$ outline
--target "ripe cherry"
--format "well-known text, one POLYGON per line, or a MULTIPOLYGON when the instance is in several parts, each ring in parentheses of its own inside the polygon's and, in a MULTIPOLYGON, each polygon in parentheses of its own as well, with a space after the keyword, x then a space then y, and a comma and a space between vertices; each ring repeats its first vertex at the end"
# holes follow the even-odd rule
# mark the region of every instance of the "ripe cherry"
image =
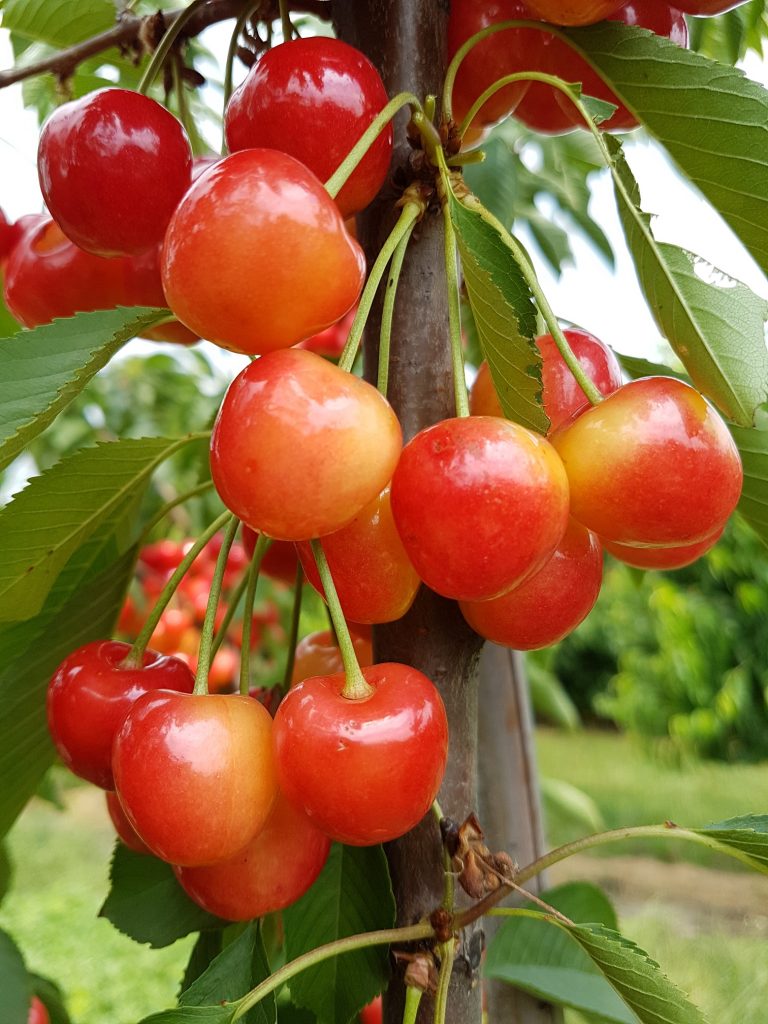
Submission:
POLYGON ((75 774, 107 790, 115 789, 111 762, 113 739, 136 699, 148 692, 160 689, 191 693, 195 678, 183 662, 150 650, 145 651, 141 668, 125 668, 123 662, 130 650, 130 644, 117 641, 96 641, 76 649, 58 667, 49 684, 47 698, 47 709, 49 730, 61 759, 75 774))
MULTIPOLYGON (((162 308, 168 305, 162 284, 161 269, 161 246, 157 245, 145 252, 126 259, 125 278, 125 294, 120 303, 127 306, 142 306, 162 308)), ((175 320, 146 330, 143 336, 151 340, 164 341, 190 345, 198 341, 199 337, 182 324, 175 320)))
POLYGON ((280 789, 291 802, 304 810, 315 826, 337 841, 359 846, 370 845, 397 838, 415 826, 428 811, 439 790, 447 759, 448 731, 445 710, 437 690, 425 675, 408 666, 388 662, 361 670, 373 692, 370 696, 350 701, 342 696, 345 674, 311 677, 290 690, 275 716, 275 750, 280 789))
POLYGON ((265 826, 246 848, 233 858, 218 864, 201 867, 179 867, 175 869, 178 880, 191 898, 210 913, 232 921, 246 921, 280 910, 294 903, 312 884, 320 873, 327 859, 330 848, 330 839, 313 825, 305 814, 279 794, 265 826))
POLYGON ((383 1016, 383 1006, 382 997, 379 996, 361 1010, 359 1016, 359 1024, 382 1024, 383 1016))
POLYGON ((575 519, 607 540, 633 545, 677 547, 705 540, 725 524, 740 496, 743 475, 739 453, 724 422, 703 397, 690 386, 674 378, 650 377, 630 382, 550 436, 565 465, 571 488, 571 511, 575 519))
POLYGON ((29 1014, 27 1020, 27 1024, 50 1024, 50 1017, 46 1007, 38 997, 33 995, 30 1006, 29 1014))
POLYGON ((163 253, 163 287, 173 313, 196 334, 236 351, 259 354, 291 346, 338 321, 357 302, 363 283, 365 267, 361 246, 347 234, 340 212, 314 174, 291 156, 267 148, 239 151, 213 165, 194 183, 176 210, 167 231, 163 253))
POLYGON ((388 483, 399 457, 402 441, 400 426, 389 404, 372 386, 310 352, 294 349, 270 353, 251 363, 233 380, 220 409, 211 438, 211 472, 217 489, 226 506, 253 529, 280 540, 302 540, 330 533, 349 523, 388 483))
MULTIPOLYGON (((345 618, 353 622, 373 624, 395 621, 404 615, 413 602, 420 585, 420 580, 405 551, 392 516, 389 486, 368 503, 348 525, 323 539, 323 546, 345 618)), ((296 545, 308 580, 324 598, 324 593, 310 544, 305 542, 296 545)))
POLYGON ((345 346, 356 312, 356 306, 337 323, 300 343, 298 347, 314 352, 319 355, 334 359, 338 359, 341 355, 345 346))
POLYGON ((472 628, 483 637, 496 643, 519 650, 534 650, 556 643, 575 629, 589 614, 599 595, 602 578, 602 552, 596 536, 572 520, 552 557, 540 570, 508 593, 492 601, 472 603, 461 602, 461 611, 472 628))
POLYGON ((43 126, 38 153, 38 168, 43 195, 50 212, 65 234, 78 246, 99 256, 115 256, 141 252, 160 242, 174 210, 191 182, 192 158, 188 139, 180 122, 157 102, 132 90, 111 88, 93 92, 57 108, 43 126))
MULTIPOLYGON (((343 672, 343 662, 338 645, 330 630, 309 634, 300 640, 296 647, 291 684, 296 684, 312 676, 328 676, 343 672)), ((354 624, 351 624, 350 632, 356 657, 360 666, 365 669, 373 664, 373 656, 371 639, 356 632, 354 624)))
POLYGON ((155 855, 180 866, 195 866, 227 860, 241 851, 265 825, 277 792, 272 751, 272 719, 262 705, 248 697, 236 695, 191 695, 163 691, 141 697, 133 706, 114 740, 113 763, 116 790, 129 822, 155 855))
POLYGON ((619 544, 611 541, 603 541, 604 548, 615 558, 633 567, 641 569, 668 570, 680 569, 689 565, 696 561, 714 547, 724 532, 724 527, 715 532, 712 536, 693 544, 676 547, 639 547, 619 544))
POLYGON ((592 24, 612 16, 622 5, 622 0, 527 0, 528 5, 534 16, 552 24, 563 25, 585 25, 592 24))
MULTIPOLYGON (((280 150, 298 159, 323 182, 330 177, 376 116, 387 104, 388 96, 378 71, 361 52, 338 39, 318 36, 293 40, 271 48, 262 56, 230 99, 225 114, 225 133, 230 152, 259 147, 280 150)), ((392 130, 389 126, 379 136, 335 199, 344 218, 363 210, 378 193, 387 175, 392 153, 392 130)))
POLYGON ((562 464, 552 446, 543 438, 512 422, 491 416, 448 419, 419 433, 404 449, 392 482, 392 512, 405 549, 422 580, 443 596, 468 601, 485 601, 509 590, 543 565, 552 555, 565 530, 568 518, 568 483, 562 464))
MULTIPOLYGON (((290 585, 294 584, 299 561, 297 552, 293 543, 282 541, 273 541, 262 558, 260 571, 272 579, 278 580, 290 585)), ((249 559, 253 557, 256 542, 258 535, 252 530, 247 527, 243 527, 242 534, 243 545, 249 559)))
POLYGON ((144 854, 149 854, 150 850, 133 828, 123 810, 116 793, 109 791, 105 793, 108 813, 119 839, 130 849, 137 853, 144 854))

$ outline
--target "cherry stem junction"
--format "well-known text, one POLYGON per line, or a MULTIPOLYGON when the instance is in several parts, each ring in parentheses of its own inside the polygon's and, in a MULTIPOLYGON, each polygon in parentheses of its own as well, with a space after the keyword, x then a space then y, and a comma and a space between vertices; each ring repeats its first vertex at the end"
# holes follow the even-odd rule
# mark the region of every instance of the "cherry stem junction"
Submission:
POLYGON ((239 688, 241 695, 248 695, 250 685, 251 639, 254 603, 261 564, 272 540, 263 534, 259 534, 247 575, 247 583, 243 613, 239 688))
POLYGON ((193 694, 204 695, 208 693, 208 678, 210 669, 216 613, 218 608, 224 575, 230 550, 239 524, 238 518, 228 512, 227 525, 211 583, 207 606, 199 643, 198 663, 193 694))

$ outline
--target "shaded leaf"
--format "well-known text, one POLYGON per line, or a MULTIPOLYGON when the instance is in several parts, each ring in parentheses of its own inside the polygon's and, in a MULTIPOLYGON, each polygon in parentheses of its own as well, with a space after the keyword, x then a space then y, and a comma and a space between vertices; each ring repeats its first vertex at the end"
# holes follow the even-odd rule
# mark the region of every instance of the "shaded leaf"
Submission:
POLYGON ((2 1017, 3 1024, 27 1024, 31 994, 30 980, 21 954, 11 937, 4 931, 0 930, 0 989, 2 1017))
POLYGON ((713 840, 730 851, 736 851, 756 869, 768 873, 768 815, 749 815, 730 819, 691 830, 709 840, 713 840))
MULTIPOLYGON (((248 924, 241 934, 222 950, 206 969, 180 997, 179 1004, 183 1006, 200 1006, 213 1003, 238 1000, 268 976, 270 973, 258 920, 248 924)), ((271 993, 252 1008, 244 1017, 245 1024, 275 1024, 276 1018, 275 996, 271 993)))
POLYGON ((115 9, 111 0, 4 0, 2 7, 2 27, 29 40, 47 43, 56 47, 63 47, 87 38, 111 27, 115 20, 115 9))
POLYGON ((738 511, 754 530, 764 543, 768 544, 768 430, 731 426, 731 432, 739 449, 744 470, 744 481, 738 511))
POLYGON ((211 930, 200 932, 187 963, 180 987, 180 992, 184 992, 205 972, 215 958, 221 953, 223 946, 223 929, 211 930))
POLYGON ((70 1018, 65 1006, 61 991, 58 985, 49 979, 35 974, 30 974, 30 978, 33 992, 44 1003, 50 1019, 50 1024, 71 1024, 70 1018))
POLYGON ((234 1011, 234 1007, 218 1006, 188 1007, 182 1007, 161 1012, 142 1019, 138 1024, 226 1024, 231 1021, 234 1011))
POLYGON ((639 357, 625 355, 615 352, 623 369, 630 378, 635 379, 650 376, 664 376, 675 377, 689 382, 687 375, 677 371, 664 364, 639 357))

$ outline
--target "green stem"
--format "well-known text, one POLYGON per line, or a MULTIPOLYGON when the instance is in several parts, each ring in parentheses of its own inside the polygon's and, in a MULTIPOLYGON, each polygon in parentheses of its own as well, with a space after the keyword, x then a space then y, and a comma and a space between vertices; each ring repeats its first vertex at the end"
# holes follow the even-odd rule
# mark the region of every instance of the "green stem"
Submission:
POLYGON ((236 614, 246 589, 250 572, 250 567, 244 571, 230 597, 227 609, 214 638, 211 649, 211 659, 213 660, 226 638, 227 632, 236 614))
POLYGON ((288 0, 279 0, 279 7, 282 31, 284 43, 290 41, 293 36, 293 26, 290 19, 288 0))
POLYGON ((233 1022, 240 1019, 266 996, 303 971, 319 963, 347 952, 379 945, 390 945, 394 943, 405 943, 430 938, 434 933, 432 926, 426 922, 412 926, 359 934, 323 945, 297 958, 279 969, 234 1004, 236 1008, 232 1018, 233 1022))
POLYGON ((399 110, 408 105, 415 110, 421 110, 420 100, 414 94, 407 92, 402 92, 393 98, 380 112, 372 122, 333 174, 325 183, 325 187, 331 197, 336 198, 338 194, 378 136, 386 127, 399 110))
MULTIPOLYGON (((225 110, 233 91, 233 84, 234 62, 237 52, 239 38, 248 20, 261 4, 261 0, 256 0, 244 7, 237 19, 230 40, 227 53, 223 88, 224 106, 225 110)), ((222 152, 226 152, 226 144, 224 144, 222 152)))
POLYGON ((139 93, 146 95, 163 63, 184 26, 201 8, 205 6, 208 0, 193 0, 189 7, 184 10, 172 23, 168 28, 161 40, 137 87, 139 93))
MULTIPOLYGON (((457 417, 469 417, 469 410, 461 332, 460 297, 460 288, 458 271, 456 239, 452 221, 449 202, 443 202, 442 209, 444 224, 444 253, 448 295, 448 304, 451 350, 454 385, 455 407, 457 417)), ((448 174, 447 168, 441 158, 441 173, 448 174)), ((445 185, 450 189, 450 185, 446 180, 445 185)))
POLYGON ((271 543, 271 539, 263 534, 259 534, 254 550, 247 576, 247 585, 243 610, 243 621, 239 687, 240 694, 247 696, 249 692, 250 682, 251 640, 253 613, 256 592, 260 569, 263 558, 271 543))
POLYGON ((372 306, 376 292, 389 262, 402 238, 412 230, 412 226, 422 213, 422 206, 414 201, 408 201, 404 206, 399 218, 385 242, 374 263, 359 302, 358 309, 338 364, 340 369, 350 371, 356 356, 360 340, 372 306))
POLYGON ((483 163, 486 159, 486 154, 484 150, 479 149, 464 153, 459 153, 447 160, 447 165, 451 168, 459 168, 468 165, 483 163))
POLYGON ((361 671, 328 564, 321 542, 315 538, 311 543, 313 552, 337 638, 346 676, 342 696, 351 700, 363 699, 372 695, 374 690, 365 679, 361 671))
POLYGON ((196 134, 193 126, 185 92, 182 73, 183 63, 180 53, 175 53, 172 64, 174 90, 176 94, 179 118, 187 133, 190 139, 194 138, 196 134))
POLYGON ((403 1018, 402 1024, 416 1024, 421 1000, 423 994, 421 990, 411 985, 407 985, 405 991, 405 1000, 403 1018))
POLYGON ((455 943, 453 939, 439 947, 441 962, 435 1004, 434 1024, 445 1024, 450 982, 455 956, 455 943))
POLYGON ((231 513, 225 512, 210 524, 187 553, 162 590, 150 614, 122 664, 126 668, 142 666, 143 655, 165 609, 174 595, 181 581, 198 555, 210 540, 229 520, 231 513))
POLYGON ((175 508, 191 499, 204 493, 213 488, 213 480, 208 480, 178 495, 174 498, 164 504, 145 526, 141 534, 138 542, 139 546, 143 545, 156 526, 175 508))
POLYGON ((387 282, 382 311, 378 363, 377 389, 385 397, 387 396, 391 334, 397 289, 407 248, 416 223, 414 219, 410 224, 398 243, 393 255, 387 282))
POLYGON ((208 679, 212 657, 212 648, 216 614, 221 593, 223 577, 226 569, 229 552, 240 522, 232 513, 228 513, 227 525, 211 583, 206 611, 199 642, 198 663, 193 694, 204 695, 208 693, 208 679))
POLYGON ((301 614, 304 577, 302 565, 298 561, 294 589, 294 596, 288 642, 288 649, 286 663, 283 676, 282 690, 285 694, 291 686, 301 614))

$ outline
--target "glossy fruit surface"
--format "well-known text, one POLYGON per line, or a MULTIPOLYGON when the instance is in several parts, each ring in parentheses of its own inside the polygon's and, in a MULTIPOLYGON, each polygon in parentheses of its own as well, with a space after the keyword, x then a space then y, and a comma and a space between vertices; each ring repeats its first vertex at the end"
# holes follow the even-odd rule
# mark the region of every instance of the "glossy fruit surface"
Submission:
POLYGON ((621 0, 526 0, 534 16, 552 24, 565 25, 585 25, 592 24, 610 17, 622 6, 621 0))
POLYGON ((423 582, 444 596, 461 600, 484 601, 506 592, 543 565, 553 553, 566 528, 568 516, 568 482, 560 459, 547 440, 509 421, 493 417, 470 417, 445 420, 421 432, 405 447, 392 482, 392 510, 404 547, 423 582))
POLYGON ((337 322, 358 300, 366 270, 361 247, 347 232, 341 214, 315 175, 290 155, 267 149, 250 149, 232 154, 209 168, 193 185, 179 205, 167 231, 163 253, 163 287, 173 313, 195 333, 225 347, 253 355, 289 347, 337 322))
POLYGON ((130 649, 130 644, 117 641, 96 641, 74 650, 58 667, 49 684, 47 698, 47 710, 49 730, 61 759, 75 774, 107 790, 114 789, 111 759, 113 740, 128 712, 139 697, 158 688, 192 693, 194 678, 188 667, 177 659, 149 650, 145 652, 142 668, 125 668, 120 666, 130 649))
POLYGON ((331 533, 350 522, 388 483, 399 457, 402 441, 400 426, 389 404, 372 386, 310 352, 294 349, 271 353, 251 363, 233 380, 220 409, 211 438, 211 471, 217 489, 226 506, 253 529, 280 540, 303 540, 331 533))
MULTIPOLYGON (((360 51, 337 39, 318 36, 293 40, 273 47, 262 56, 230 99, 225 115, 226 138, 230 151, 261 147, 283 151, 298 159, 323 182, 333 174, 374 118, 387 104, 388 96, 378 71, 360 51)), ((345 218, 360 211, 372 201, 384 183, 392 156, 392 130, 390 126, 381 133, 335 200, 345 218)))
POLYGON ((242 695, 194 695, 160 692, 142 697, 132 707, 115 739, 113 761, 116 789, 129 822, 154 854, 176 865, 194 866, 224 861, 240 852, 265 825, 277 792, 272 753, 272 718, 260 703, 242 695))
POLYGON ((46 1007, 38 997, 33 995, 32 997, 27 1024, 50 1024, 50 1018, 46 1007))
POLYGON ((600 545, 595 535, 571 520, 564 536, 554 554, 540 570, 508 593, 494 600, 474 603, 461 602, 461 610, 469 625, 483 637, 496 643, 519 650, 534 650, 556 643, 575 629, 589 614, 599 595, 602 578, 602 554, 600 545))
POLYGON ((177 878, 189 896, 207 911, 225 919, 235 921, 250 920, 282 909, 294 903, 315 881, 327 859, 330 848, 330 839, 313 825, 304 813, 279 794, 265 826, 243 851, 231 859, 219 864, 203 867, 175 868, 177 878))
MULTIPOLYGON (((296 648, 291 684, 294 685, 312 676, 327 675, 334 675, 343 671, 343 663, 339 647, 329 630, 309 634, 301 639, 296 648)), ((371 640, 356 633, 352 626, 351 635, 356 656, 362 669, 373 665, 373 657, 371 640)))
POLYGON ((712 16, 727 12, 743 4, 746 0, 675 0, 675 5, 679 10, 691 15, 706 16, 712 16))
MULTIPOLYGON (((142 306, 162 308, 168 305, 162 284, 161 269, 161 245, 156 245, 145 252, 132 257, 126 261, 125 282, 125 295, 120 303, 129 306, 142 306)), ((180 322, 174 321, 150 329, 144 332, 143 336, 151 340, 166 341, 181 344, 193 344, 201 339, 180 322)))
MULTIPOLYGON (((395 621, 404 615, 413 602, 421 582, 406 553, 394 522, 391 509, 390 488, 386 487, 373 501, 368 503, 351 522, 340 530, 323 538, 323 546, 345 618, 354 622, 373 624, 395 621)), ((310 544, 305 542, 296 546, 307 578, 321 596, 325 596, 310 544)))
POLYGON ((624 545, 609 541, 603 541, 604 548, 615 558, 633 567, 641 569, 672 570, 685 567, 696 561, 714 547, 722 535, 725 528, 721 528, 710 537, 694 544, 675 547, 658 548, 624 545))
POLYGON ((43 126, 38 153, 38 168, 42 192, 51 214, 67 236, 80 247, 100 256, 113 256, 140 252, 160 242, 173 212, 191 181, 192 158, 188 139, 180 122, 157 102, 132 90, 108 89, 96 91, 57 108, 43 126))
POLYGON ((116 793, 108 791, 105 794, 108 813, 119 839, 130 849, 141 854, 149 854, 150 850, 133 828, 123 810, 116 793))
POLYGON ((440 787, 447 759, 448 731, 445 710, 437 690, 427 677, 409 666, 385 662, 362 670, 374 693, 369 697, 351 701, 343 697, 344 674, 312 677, 290 690, 275 716, 275 747, 279 784, 288 799, 307 814, 314 824, 333 839, 352 845, 370 845, 397 838, 415 826, 428 811, 440 787))
POLYGON ((734 509, 740 495, 743 475, 739 453, 724 422, 703 397, 690 386, 674 378, 650 377, 630 382, 550 436, 566 467, 571 488, 571 512, 578 521, 606 539, 625 544, 656 546, 681 546, 704 540, 722 527, 734 509))

